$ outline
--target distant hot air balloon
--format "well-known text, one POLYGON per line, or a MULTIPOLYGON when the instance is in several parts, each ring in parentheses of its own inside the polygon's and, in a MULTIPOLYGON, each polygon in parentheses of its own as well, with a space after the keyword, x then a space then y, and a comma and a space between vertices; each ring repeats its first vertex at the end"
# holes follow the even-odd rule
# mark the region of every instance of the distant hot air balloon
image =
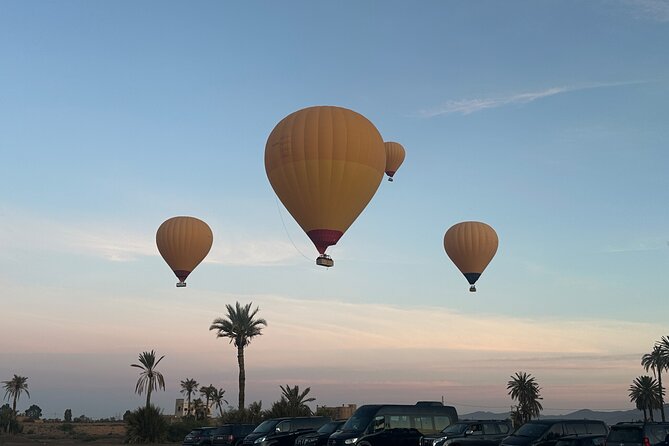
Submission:
POLYGON ((176 287, 186 287, 185 281, 189 274, 199 265, 209 252, 213 241, 212 231, 206 223, 194 217, 178 216, 169 219, 162 223, 156 232, 156 243, 160 253, 179 280, 176 287))
POLYGON ((447 254, 456 266, 463 274, 471 285, 470 291, 476 292, 475 284, 479 277, 493 258, 498 248, 498 237, 494 229, 485 223, 472 221, 457 223, 449 229, 444 236, 444 247, 447 254))
POLYGON ((385 172, 388 177, 388 181, 393 181, 393 177, 396 172, 402 164, 405 158, 405 150, 401 144, 394 142, 386 142, 384 143, 386 154, 386 163, 385 172))
POLYGON ((325 254, 326 249, 338 241, 367 205, 377 190, 383 177, 386 161, 383 139, 375 126, 364 116, 348 109, 331 106, 318 106, 302 109, 289 115, 279 122, 268 137, 265 150, 265 166, 268 179, 280 200, 313 242, 320 254, 315 263, 328 267, 333 266, 333 260, 325 254))

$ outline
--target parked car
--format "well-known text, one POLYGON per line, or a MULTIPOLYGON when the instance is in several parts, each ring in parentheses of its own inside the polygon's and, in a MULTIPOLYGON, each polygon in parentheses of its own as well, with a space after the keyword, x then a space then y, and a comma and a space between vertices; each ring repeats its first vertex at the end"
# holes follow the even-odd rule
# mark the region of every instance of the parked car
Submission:
POLYGON ((568 435, 563 437, 556 442, 556 446, 605 446, 606 439, 606 435, 568 435))
POLYGON ((392 428, 382 430, 360 437, 355 444, 357 446, 418 446, 422 435, 422 433, 416 429, 412 428, 392 428))
POLYGON ((500 446, 555 446, 556 442, 565 436, 578 434, 583 435, 588 434, 605 435, 609 432, 606 425, 602 420, 572 419, 542 419, 528 421, 513 432, 513 434, 503 439, 500 446))
POLYGON ((655 422, 650 422, 646 423, 640 422, 635 423, 619 423, 612 426, 606 440, 606 444, 610 446, 664 446, 669 434, 669 423, 655 422))
POLYGON ((425 435, 421 440, 421 446, 440 446, 449 445, 456 446, 460 445, 465 446, 498 446, 503 439, 509 435, 512 430, 512 426, 510 420, 463 420, 447 427, 437 434, 425 435))
POLYGON ((217 446, 237 446, 241 445, 245 437, 255 429, 256 424, 227 424, 219 427, 213 432, 212 445, 217 446))
POLYGON ((329 438, 333 433, 343 426, 346 420, 337 420, 325 424, 319 428, 316 432, 300 435, 295 441, 295 446, 326 446, 329 438))
POLYGON ((183 446, 208 446, 212 444, 212 440, 213 432, 218 428, 212 427, 202 427, 194 429, 189 433, 185 437, 182 443, 183 446))
POLYGON ((267 420, 259 425, 248 435, 244 438, 243 445, 248 446, 253 445, 257 446, 288 445, 293 445, 296 438, 305 433, 314 432, 323 425, 331 421, 331 417, 317 416, 311 417, 293 417, 275 418, 267 420))

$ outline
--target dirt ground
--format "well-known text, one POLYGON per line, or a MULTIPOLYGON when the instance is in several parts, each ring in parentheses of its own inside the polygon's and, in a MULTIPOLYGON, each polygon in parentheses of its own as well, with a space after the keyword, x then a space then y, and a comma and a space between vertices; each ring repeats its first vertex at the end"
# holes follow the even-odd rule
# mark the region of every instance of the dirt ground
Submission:
MULTIPOLYGON (((92 446, 117 446, 123 444, 125 433, 125 424, 121 423, 71 423, 71 431, 63 430, 63 423, 23 423, 23 433, 15 435, 0 435, 0 446, 16 446, 43 445, 60 446, 85 444, 92 446)), ((175 443, 166 443, 165 446, 175 446, 175 443)))

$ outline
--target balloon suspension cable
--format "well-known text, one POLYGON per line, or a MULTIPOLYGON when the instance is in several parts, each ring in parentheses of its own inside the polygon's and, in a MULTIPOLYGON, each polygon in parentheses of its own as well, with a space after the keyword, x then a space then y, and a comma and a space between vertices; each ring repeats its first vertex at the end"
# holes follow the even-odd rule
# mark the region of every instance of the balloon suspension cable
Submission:
POLYGON ((185 287, 187 286, 186 282, 185 282, 179 281, 181 282, 176 283, 176 287, 178 288, 185 287))
POLYGON ((475 285, 471 285, 469 289, 470 292, 475 292, 477 291, 475 285))
POLYGON ((277 210, 279 215, 285 232, 289 240, 297 252, 303 257, 308 260, 310 261, 312 260, 299 250, 299 249, 295 244, 292 239, 288 231, 283 218, 280 207, 278 198, 275 196, 276 204, 277 206, 277 210))

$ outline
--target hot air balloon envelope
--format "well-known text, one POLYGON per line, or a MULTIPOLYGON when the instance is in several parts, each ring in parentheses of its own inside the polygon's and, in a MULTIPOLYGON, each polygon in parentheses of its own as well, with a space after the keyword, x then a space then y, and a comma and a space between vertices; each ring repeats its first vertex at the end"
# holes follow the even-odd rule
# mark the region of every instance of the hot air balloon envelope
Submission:
POLYGON ((324 266, 333 266, 333 261, 325 253, 326 249, 337 242, 365 208, 380 185, 386 164, 385 150, 382 138, 375 126, 366 118, 360 114, 344 108, 331 106, 317 106, 303 109, 288 115, 275 126, 268 138, 265 150, 265 167, 269 182, 280 200, 313 242, 320 254, 317 264, 324 266))
POLYGON ((176 287, 182 287, 186 286, 185 280, 189 275, 202 261, 211 249, 213 238, 212 231, 206 223, 194 217, 178 216, 169 219, 162 223, 156 232, 156 244, 161 255, 179 280, 176 287))
POLYGON ((478 279, 494 256, 498 247, 498 237, 494 229, 485 223, 472 221, 457 224, 448 229, 444 237, 444 247, 447 254, 456 266, 463 274, 471 285, 470 291, 476 291, 475 284, 478 279))
POLYGON ((388 181, 393 181, 393 177, 396 172, 402 164, 405 158, 405 151, 404 147, 400 144, 395 142, 386 142, 384 143, 386 154, 386 163, 385 172, 388 177, 388 181))

